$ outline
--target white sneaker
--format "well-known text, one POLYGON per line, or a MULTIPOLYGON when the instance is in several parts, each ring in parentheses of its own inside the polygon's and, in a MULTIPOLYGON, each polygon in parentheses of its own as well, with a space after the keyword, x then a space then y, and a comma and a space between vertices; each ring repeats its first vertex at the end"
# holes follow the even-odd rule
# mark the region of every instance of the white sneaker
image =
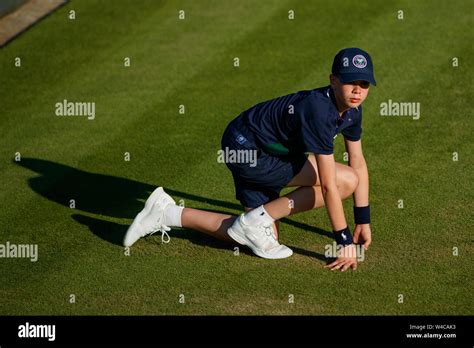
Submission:
POLYGON ((247 246, 257 255, 263 258, 270 259, 279 259, 286 258, 292 255, 293 251, 284 245, 282 245, 276 240, 272 225, 267 225, 253 226, 245 224, 242 218, 245 214, 241 214, 234 222, 231 227, 228 228, 227 232, 230 237, 240 244, 247 246))
POLYGON ((166 233, 172 229, 164 225, 165 216, 164 213, 165 208, 170 204, 176 204, 174 200, 160 187, 156 188, 147 200, 143 209, 136 217, 128 229, 123 241, 124 247, 130 247, 139 239, 145 236, 159 231, 162 232, 162 242, 167 243, 170 241, 170 236, 166 233))

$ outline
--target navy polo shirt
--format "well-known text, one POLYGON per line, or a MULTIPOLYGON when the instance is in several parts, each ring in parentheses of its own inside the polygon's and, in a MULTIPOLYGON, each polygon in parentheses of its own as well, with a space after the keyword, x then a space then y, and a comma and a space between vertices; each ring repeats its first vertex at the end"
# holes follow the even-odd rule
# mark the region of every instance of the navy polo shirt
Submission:
POLYGON ((337 109, 333 92, 330 86, 320 88, 301 91, 260 103, 243 112, 241 116, 255 137, 257 144, 268 153, 276 155, 289 155, 310 152, 317 154, 333 154, 333 141, 340 132, 347 140, 356 141, 361 138, 362 107, 348 109, 341 118, 337 109))

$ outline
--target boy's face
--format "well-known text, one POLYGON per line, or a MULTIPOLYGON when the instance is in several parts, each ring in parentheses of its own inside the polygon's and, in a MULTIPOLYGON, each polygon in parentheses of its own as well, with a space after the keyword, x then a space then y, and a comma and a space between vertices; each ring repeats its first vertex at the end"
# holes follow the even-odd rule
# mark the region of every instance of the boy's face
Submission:
POLYGON ((330 75, 331 86, 334 92, 338 105, 339 109, 355 108, 362 104, 368 95, 370 84, 368 81, 354 81, 346 84, 340 83, 339 78, 334 75, 330 75))

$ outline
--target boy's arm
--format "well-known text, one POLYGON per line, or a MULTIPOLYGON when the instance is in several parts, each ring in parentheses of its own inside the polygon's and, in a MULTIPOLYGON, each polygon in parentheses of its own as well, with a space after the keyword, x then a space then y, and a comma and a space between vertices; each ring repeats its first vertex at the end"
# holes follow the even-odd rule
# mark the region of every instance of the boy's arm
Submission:
POLYGON ((355 141, 351 141, 346 139, 345 142, 346 150, 349 156, 349 166, 355 170, 357 174, 359 179, 359 183, 353 195, 354 205, 358 207, 363 207, 369 205, 369 186, 368 171, 365 159, 362 150, 361 140, 355 141))
POLYGON ((317 162, 318 172, 321 184, 321 189, 326 207, 331 223, 335 235, 336 241, 342 236, 346 244, 336 260, 326 266, 332 270, 341 269, 339 270, 344 271, 350 267, 355 270, 357 267, 357 263, 355 247, 350 238, 349 240, 350 231, 345 230, 348 226, 344 214, 343 206, 339 191, 336 182, 336 171, 335 162, 333 154, 328 155, 316 154, 315 157, 317 162))
POLYGON ((332 227, 334 231, 338 231, 344 229, 347 225, 339 192, 336 182, 336 168, 333 154, 327 155, 317 154, 315 155, 321 184, 321 188, 324 200, 332 227))
MULTIPOLYGON (((359 183, 353 195, 354 207, 365 207, 369 206, 369 179, 367 165, 363 154, 361 140, 356 141, 352 141, 345 139, 346 150, 349 155, 349 166, 355 170, 359 179, 359 183)), ((371 243, 371 234, 370 223, 365 224, 356 224, 354 231, 354 242, 361 244, 367 249, 371 243)))

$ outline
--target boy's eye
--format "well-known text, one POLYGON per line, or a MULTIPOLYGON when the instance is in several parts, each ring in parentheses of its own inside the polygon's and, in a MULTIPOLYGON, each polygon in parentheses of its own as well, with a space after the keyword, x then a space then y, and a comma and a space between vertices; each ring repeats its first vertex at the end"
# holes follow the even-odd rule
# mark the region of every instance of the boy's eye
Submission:
POLYGON ((361 81, 360 83, 360 87, 365 89, 369 88, 370 84, 370 82, 366 81, 361 81))

